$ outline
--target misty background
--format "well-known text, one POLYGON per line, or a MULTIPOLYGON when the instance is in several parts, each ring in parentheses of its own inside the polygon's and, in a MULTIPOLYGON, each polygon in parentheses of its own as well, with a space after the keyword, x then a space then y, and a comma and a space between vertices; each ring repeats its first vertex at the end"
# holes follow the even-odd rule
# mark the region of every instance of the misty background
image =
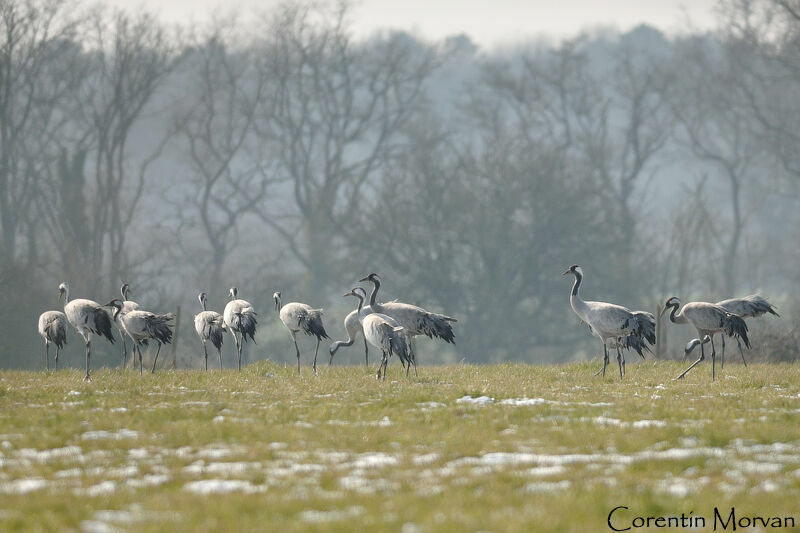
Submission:
MULTIPOLYGON (((572 280, 560 274, 574 262, 584 267, 583 297, 656 313, 669 296, 710 302, 757 292, 769 298, 782 316, 750 320, 753 359, 794 360, 800 347, 800 56, 800 0, 722 0, 716 30, 667 35, 645 24, 625 32, 599 28, 556 41, 535 35, 515 45, 483 50, 466 33, 432 41, 398 29, 356 38, 350 25, 356 5, 296 2, 195 26, 167 24, 148 12, 122 12, 103 5, 57 0, 0 0, 0 367, 43 368, 44 342, 35 332, 39 313, 64 306, 56 300, 59 282, 70 282, 70 296, 107 303, 127 281, 133 299, 152 312, 181 312, 174 359, 178 368, 202 366, 202 346, 192 326, 199 291, 207 291, 210 309, 222 312, 231 285, 260 313, 256 345, 245 345, 244 360, 295 361, 291 337, 275 315, 271 294, 325 308, 324 323, 333 341, 347 338, 342 322, 356 301, 340 296, 373 270, 383 278, 380 300, 397 299, 456 317, 456 347, 420 338, 417 347, 419 364, 515 361, 549 363, 600 357, 600 346, 568 306, 572 280)), ((691 327, 668 325, 656 356, 676 359, 695 332, 691 327)), ((93 342, 93 366, 121 364, 121 345, 93 342)), ((83 366, 83 339, 71 328, 61 364, 83 366)), ((338 351, 334 364, 363 362, 362 339, 338 351)), ((222 360, 235 365, 233 338, 226 334, 222 360)), ((313 355, 313 339, 301 340, 305 365, 313 355)), ((173 365, 170 347, 158 360, 173 365)))

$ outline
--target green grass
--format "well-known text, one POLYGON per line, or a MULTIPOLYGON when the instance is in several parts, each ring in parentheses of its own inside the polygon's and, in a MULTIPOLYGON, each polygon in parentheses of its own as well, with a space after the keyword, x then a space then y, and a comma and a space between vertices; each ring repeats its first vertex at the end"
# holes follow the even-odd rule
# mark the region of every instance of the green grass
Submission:
POLYGON ((599 363, 552 366, 519 365, 420 367, 420 378, 406 378, 395 361, 385 382, 376 382, 373 369, 363 367, 323 367, 315 378, 306 366, 299 378, 293 368, 262 362, 238 371, 167 371, 141 376, 130 371, 98 370, 87 385, 78 369, 51 373, 0 371, 0 531, 92 530, 103 525, 129 531, 351 531, 359 529, 425 531, 609 531, 605 520, 612 507, 626 505, 632 517, 689 514, 707 517, 710 531, 714 507, 742 515, 793 515, 800 525, 800 423, 800 365, 728 365, 712 383, 708 365, 702 364, 681 381, 671 381, 683 364, 650 361, 630 366, 623 382, 613 367, 605 379, 592 377, 599 363), (199 480, 234 480, 234 491, 203 494, 191 490, 199 480), (466 395, 495 399, 484 406, 456 401, 466 395), (502 404, 503 399, 528 399, 528 405, 502 404))

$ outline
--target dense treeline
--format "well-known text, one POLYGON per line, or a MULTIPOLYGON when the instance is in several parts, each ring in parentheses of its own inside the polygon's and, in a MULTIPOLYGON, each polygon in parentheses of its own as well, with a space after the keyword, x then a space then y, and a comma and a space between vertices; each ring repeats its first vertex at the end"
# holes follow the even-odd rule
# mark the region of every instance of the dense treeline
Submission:
MULTIPOLYGON (((130 14, 58 0, 0 0, 0 319, 4 333, 0 365, 40 367, 41 340, 34 333, 37 315, 55 307, 58 282, 69 280, 73 295, 108 302, 125 280, 145 308, 166 311, 182 305, 178 365, 197 366, 200 349, 190 325, 201 289, 219 311, 232 284, 260 311, 259 345, 249 347, 248 358, 290 359, 288 338, 271 313, 271 294, 280 288, 285 298, 325 307, 328 331, 343 338, 341 320, 351 304, 339 296, 371 270, 382 274, 387 298, 398 298, 458 317, 456 349, 427 345, 420 350, 420 362, 521 360, 558 361, 579 358, 592 348, 587 329, 578 326, 566 301, 570 283, 558 275, 573 262, 585 266, 585 296, 652 311, 670 295, 713 301, 760 290, 782 310, 782 323, 762 332, 784 357, 795 357, 798 336, 793 294, 797 291, 800 235, 800 2, 792 0, 723 1, 718 32, 669 38, 651 28, 577 36, 561 43, 523 45, 501 51, 481 51, 464 35, 433 43, 399 32, 355 40, 347 25, 352 6, 291 3, 257 17, 257 31, 242 23, 222 22, 207 28, 170 28, 146 13, 130 14)), ((685 331, 674 333, 674 345, 662 344, 663 356, 678 356, 685 331)), ((102 363, 117 364, 117 349, 98 345, 102 363)), ((353 349, 336 357, 354 363, 362 357, 353 349)))

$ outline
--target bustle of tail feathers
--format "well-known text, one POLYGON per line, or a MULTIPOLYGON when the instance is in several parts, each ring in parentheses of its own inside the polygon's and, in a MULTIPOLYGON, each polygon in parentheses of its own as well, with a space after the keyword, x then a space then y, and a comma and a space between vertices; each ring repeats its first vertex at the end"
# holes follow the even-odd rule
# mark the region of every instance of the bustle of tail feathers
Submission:
POLYGON ((92 329, 93 333, 104 336, 112 344, 114 344, 115 340, 112 333, 111 319, 108 313, 102 309, 97 309, 94 313, 94 324, 95 328, 92 329))
POLYGON ((326 339, 330 339, 324 328, 322 320, 322 309, 317 310, 313 310, 306 315, 300 322, 300 325, 306 334, 312 336, 316 336, 318 340, 326 339))
POLYGON ((636 335, 643 338, 652 345, 655 345, 656 341, 656 322, 655 318, 651 313, 643 312, 635 312, 634 315, 637 323, 636 332, 635 330, 636 335))
POLYGON ((171 313, 160 315, 153 315, 148 322, 148 326, 149 332, 153 338, 163 344, 167 344, 171 343, 173 334, 171 321, 174 319, 175 315, 171 313))
POLYGON ((748 349, 752 347, 747 335, 748 328, 743 318, 733 314, 728 314, 723 321, 723 329, 725 334, 731 337, 740 338, 748 349))
POLYGON ((455 337, 451 322, 455 322, 456 320, 441 314, 427 313, 420 319, 418 330, 430 338, 439 338, 449 343, 455 344, 455 337))
POLYGON ((225 330, 224 325, 221 318, 216 320, 209 323, 208 330, 208 338, 217 349, 220 350, 223 343, 223 334, 225 330))
POLYGON ((621 340, 621 346, 626 349, 633 349, 637 353, 644 359, 644 352, 652 353, 652 352, 643 338, 637 335, 630 335, 621 340))
POLYGON ((778 317, 781 317, 776 311, 774 306, 763 297, 758 295, 751 295, 744 298, 748 303, 751 310, 752 316, 756 317, 768 313, 772 314, 778 317))
POLYGON ((241 332, 243 341, 247 342, 248 335, 255 344, 254 334, 255 335, 257 323, 256 314, 253 312, 247 311, 247 312, 235 314, 238 318, 237 323, 238 321, 237 329, 241 332))
POLYGON ((55 345, 60 349, 66 344, 66 328, 60 328, 59 325, 60 324, 58 320, 52 320, 46 324, 46 332, 48 336, 55 345))
POLYGON ((404 332, 404 328, 400 327, 393 327, 386 324, 385 327, 390 330, 389 341, 390 339, 389 348, 389 355, 396 354, 401 361, 407 362, 411 360, 408 351, 408 346, 404 332))

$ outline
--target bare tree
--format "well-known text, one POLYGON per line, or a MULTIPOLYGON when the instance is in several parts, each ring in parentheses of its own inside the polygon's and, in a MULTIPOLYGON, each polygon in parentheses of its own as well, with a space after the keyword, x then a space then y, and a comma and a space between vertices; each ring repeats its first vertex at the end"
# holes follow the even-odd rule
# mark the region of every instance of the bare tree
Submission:
POLYGON ((352 234, 350 223, 363 191, 363 187, 401 147, 403 139, 397 133, 414 113, 423 99, 423 84, 434 65, 430 51, 402 34, 355 44, 347 28, 347 5, 339 4, 332 13, 323 8, 294 5, 284 6, 274 19, 265 46, 263 67, 276 85, 276 101, 268 100, 256 124, 256 131, 269 147, 275 163, 274 176, 287 184, 293 200, 292 206, 267 205, 258 211, 259 217, 280 236, 306 274, 305 291, 320 293, 332 267, 332 244, 352 234))

